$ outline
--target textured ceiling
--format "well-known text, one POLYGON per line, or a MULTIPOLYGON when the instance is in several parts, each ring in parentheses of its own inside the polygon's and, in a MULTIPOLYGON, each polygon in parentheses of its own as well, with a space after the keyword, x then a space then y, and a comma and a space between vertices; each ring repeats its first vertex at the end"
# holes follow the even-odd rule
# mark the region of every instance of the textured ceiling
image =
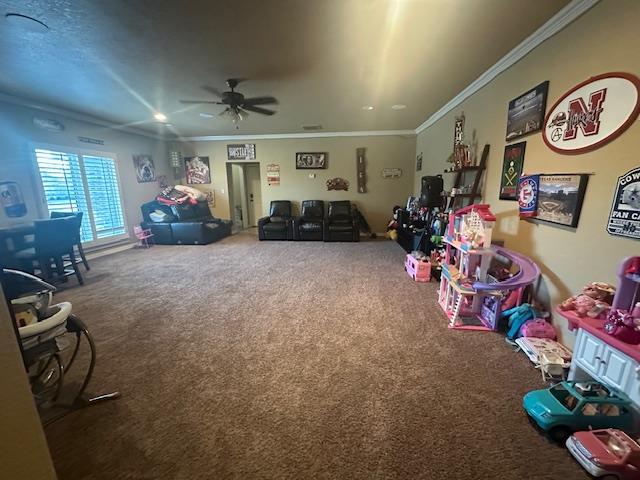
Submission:
POLYGON ((34 33, 0 19, 0 91, 152 131, 159 130, 152 117, 156 110, 167 114, 175 132, 185 136, 300 132, 302 124, 321 124, 326 131, 413 129, 567 4, 567 0, 259 0, 198 1, 179 0, 21 0, 0 1, 0 13, 16 12, 38 18, 50 27, 49 33, 34 33), (178 99, 211 99, 201 86, 210 85, 222 91, 229 76, 247 79, 237 88, 247 96, 273 95, 278 99, 277 114, 269 118, 254 113, 236 129, 230 121, 220 117, 206 119, 199 116, 200 112, 220 113, 222 106, 183 106, 178 99), (409 106, 396 112, 390 106, 399 103, 409 106), (363 111, 362 105, 374 105, 373 111, 363 111))

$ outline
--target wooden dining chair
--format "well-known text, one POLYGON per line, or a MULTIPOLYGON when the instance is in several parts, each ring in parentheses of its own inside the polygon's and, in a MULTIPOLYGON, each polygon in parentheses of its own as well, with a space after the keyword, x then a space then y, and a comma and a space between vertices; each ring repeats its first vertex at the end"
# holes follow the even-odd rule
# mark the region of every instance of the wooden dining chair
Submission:
POLYGON ((86 270, 89 271, 90 269, 88 262, 86 258, 81 240, 81 229, 83 216, 83 212, 69 212, 54 211, 50 212, 50 219, 61 218, 71 216, 75 216, 79 224, 79 232, 74 246, 78 249, 78 253, 86 270))
POLYGON ((34 247, 19 251, 14 255, 24 270, 30 273, 34 273, 36 269, 40 270, 42 276, 46 279, 54 278, 53 272, 54 266, 58 276, 63 276, 66 280, 66 275, 75 274, 80 284, 84 282, 76 260, 74 244, 79 233, 79 224, 76 216, 68 216, 59 218, 44 220, 35 220, 34 225, 34 247), (73 271, 67 272, 64 264, 65 260, 69 261, 73 271))

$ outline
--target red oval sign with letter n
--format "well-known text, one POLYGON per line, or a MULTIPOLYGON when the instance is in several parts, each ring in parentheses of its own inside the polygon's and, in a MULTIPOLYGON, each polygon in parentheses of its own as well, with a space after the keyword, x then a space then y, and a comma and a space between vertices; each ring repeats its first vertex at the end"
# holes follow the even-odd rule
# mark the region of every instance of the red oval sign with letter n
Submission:
POLYGON ((611 141, 624 132, 633 122, 640 112, 640 78, 627 73, 615 72, 596 76, 576 86, 560 98, 547 113, 543 133, 543 140, 550 149, 561 154, 577 154, 593 150, 611 141))

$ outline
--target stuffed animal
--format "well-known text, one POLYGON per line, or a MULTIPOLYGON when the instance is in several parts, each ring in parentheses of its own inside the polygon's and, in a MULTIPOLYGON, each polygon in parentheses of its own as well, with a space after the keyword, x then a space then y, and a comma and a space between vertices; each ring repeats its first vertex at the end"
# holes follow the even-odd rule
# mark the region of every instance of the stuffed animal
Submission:
POLYGON ((607 313, 610 308, 610 302, 615 292, 615 288, 608 284, 601 282, 593 282, 585 285, 582 293, 571 297, 560 304, 559 308, 564 311, 575 311, 578 316, 583 317, 588 316, 592 318, 605 318, 607 313))
POLYGON ((615 287, 609 284, 602 282, 591 282, 583 287, 583 294, 584 294, 596 300, 602 301, 610 304, 613 299, 615 292, 615 287))

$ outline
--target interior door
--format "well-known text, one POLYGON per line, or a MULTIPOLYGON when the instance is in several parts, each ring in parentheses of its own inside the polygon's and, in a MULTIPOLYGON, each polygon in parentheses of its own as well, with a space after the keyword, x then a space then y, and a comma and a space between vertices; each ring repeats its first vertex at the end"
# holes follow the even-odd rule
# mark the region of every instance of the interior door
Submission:
POLYGON ((251 226, 257 226, 258 219, 262 217, 261 181, 259 164, 251 164, 245 166, 245 173, 247 197, 248 204, 249 224, 251 226))

